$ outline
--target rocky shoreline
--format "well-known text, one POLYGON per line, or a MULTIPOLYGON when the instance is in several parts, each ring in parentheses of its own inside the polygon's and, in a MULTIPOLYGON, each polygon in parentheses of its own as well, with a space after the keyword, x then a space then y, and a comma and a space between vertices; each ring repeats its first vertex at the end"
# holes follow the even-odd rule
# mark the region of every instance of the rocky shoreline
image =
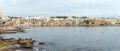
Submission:
MULTIPOLYGON (((17 39, 13 38, 5 38, 1 36, 0 37, 0 51, 13 51, 18 50, 27 51, 25 50, 29 51, 27 50, 32 51, 32 48, 34 45, 35 40, 34 40, 31 38, 22 39, 22 38, 17 39)), ((0 28, 0 34, 8 34, 13 33, 24 32, 25 30, 21 28, 16 27, 18 28, 12 26, 8 26, 4 27, 5 26, 1 27, 0 28), (7 27, 8 27, 9 28, 5 28, 7 27)))
POLYGON ((19 50, 25 49, 23 50, 27 49, 25 50, 29 49, 33 49, 32 48, 34 45, 35 40, 31 39, 33 38, 26 39, 18 38, 20 39, 10 38, 5 39, 7 38, 0 38, 0 51, 10 51, 11 50, 12 51, 20 49, 19 50))

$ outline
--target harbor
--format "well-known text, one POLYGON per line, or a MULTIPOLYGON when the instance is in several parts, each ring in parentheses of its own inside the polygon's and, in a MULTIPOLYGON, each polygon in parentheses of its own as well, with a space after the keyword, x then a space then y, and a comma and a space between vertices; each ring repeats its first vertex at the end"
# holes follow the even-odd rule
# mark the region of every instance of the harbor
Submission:
MULTIPOLYGON (((3 51, 8 51, 12 50, 13 51, 17 50, 26 51, 71 51, 90 50, 95 51, 93 50, 99 51, 97 50, 105 51, 109 51, 109 48, 111 48, 111 47, 106 47, 107 45, 102 44, 102 41, 103 42, 107 43, 107 39, 104 37, 110 38, 106 36, 108 35, 106 34, 114 35, 114 36, 118 35, 119 36, 118 34, 115 35, 111 32, 119 32, 119 30, 118 28, 120 27, 119 22, 119 18, 94 18, 84 17, 80 18, 74 17, 51 17, 48 19, 42 19, 39 17, 37 17, 41 19, 38 19, 34 17, 30 17, 26 19, 23 19, 27 17, 11 17, 5 18, 7 17, 2 17, 0 27, 0 31, 1 37, 3 37, 0 42, 1 42, 0 46, 1 46, 0 50, 3 51), (82 43, 86 41, 90 43, 82 43), (94 47, 93 45, 92 47, 92 43, 95 43, 94 47), (10 43, 10 41, 14 42, 15 43, 10 43), (89 37, 85 35, 89 35, 91 37, 89 37), (104 50, 103 47, 105 47, 106 48, 104 50), (8 48, 11 47, 12 45, 12 48, 8 48), (8 20, 10 21, 5 21, 8 20), (96 38, 98 39, 93 39, 96 38), (89 45, 84 45, 87 44, 89 45), (102 45, 98 45, 100 44, 101 44, 102 45), (97 47, 99 48, 94 48, 97 47), (98 40, 99 42, 97 42, 98 40), (16 45, 17 43, 17 47, 16 45), (65 33, 62 33, 63 32, 65 33), (87 33, 88 32, 90 33, 87 33), (97 34, 99 35, 96 35, 97 34), (67 43, 69 44, 66 44, 67 43), (76 47, 73 47, 74 46, 76 47)), ((115 47, 117 48, 113 48, 113 49, 117 50, 118 46, 115 47)), ((117 43, 119 41, 113 41, 117 43)), ((112 46, 113 47, 115 45, 109 45, 112 46)), ((49 17, 44 17, 47 18, 49 17)))
POLYGON ((0 51, 120 51, 120 8, 120 0, 0 0, 0 51))

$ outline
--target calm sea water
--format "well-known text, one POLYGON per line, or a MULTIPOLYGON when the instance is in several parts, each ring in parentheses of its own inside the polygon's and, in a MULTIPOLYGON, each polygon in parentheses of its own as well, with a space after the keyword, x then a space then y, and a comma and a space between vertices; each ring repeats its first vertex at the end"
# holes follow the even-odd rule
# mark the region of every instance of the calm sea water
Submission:
POLYGON ((39 47, 39 51, 41 50, 42 51, 120 51, 120 27, 118 26, 105 26, 107 27, 103 26, 105 27, 35 27, 28 29, 27 28, 25 33, 8 34, 1 35, 7 38, 12 38, 10 37, 19 38, 32 38, 37 41, 35 44, 35 47, 33 48, 39 47), (38 46, 37 47, 38 43, 38 42, 45 42, 47 44, 38 46))

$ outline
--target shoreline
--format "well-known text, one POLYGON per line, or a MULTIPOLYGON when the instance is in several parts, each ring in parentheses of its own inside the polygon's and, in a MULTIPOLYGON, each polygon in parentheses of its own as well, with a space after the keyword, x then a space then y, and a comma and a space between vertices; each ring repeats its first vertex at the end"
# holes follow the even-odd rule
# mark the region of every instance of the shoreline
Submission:
POLYGON ((30 27, 45 26, 107 26, 105 25, 110 26, 111 26, 115 25, 113 26, 120 25, 120 18, 99 18, 85 17, 76 17, 62 16, 58 16, 44 17, 38 17, 40 16, 36 17, 32 16, 34 17, 2 17, 0 21, 2 22, 0 22, 1 24, 1 25, 5 26, 3 25, 8 26, 10 25, 16 27, 21 27, 21 26, 25 27, 30 26, 30 27))
POLYGON ((32 38, 28 39, 24 39, 18 38, 20 39, 10 38, 5 39, 7 38, 0 38, 0 51, 8 51, 12 50, 10 51, 19 50, 26 50, 30 49, 32 51, 32 48, 34 45, 35 40, 31 39, 32 38))

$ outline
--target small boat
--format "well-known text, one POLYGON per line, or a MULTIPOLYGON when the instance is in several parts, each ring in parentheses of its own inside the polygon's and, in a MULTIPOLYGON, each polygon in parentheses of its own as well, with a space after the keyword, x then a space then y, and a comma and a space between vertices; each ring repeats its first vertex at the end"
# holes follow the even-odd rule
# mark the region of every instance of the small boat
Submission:
POLYGON ((5 31, 5 33, 17 33, 16 29, 8 29, 3 31, 5 31))
POLYGON ((30 29, 30 27, 15 27, 17 28, 28 29, 30 29))
POLYGON ((5 31, 5 33, 17 33, 17 31, 5 31))
POLYGON ((21 28, 16 28, 12 29, 8 29, 4 31, 16 32, 14 31, 19 32, 23 32, 25 31, 21 28))

